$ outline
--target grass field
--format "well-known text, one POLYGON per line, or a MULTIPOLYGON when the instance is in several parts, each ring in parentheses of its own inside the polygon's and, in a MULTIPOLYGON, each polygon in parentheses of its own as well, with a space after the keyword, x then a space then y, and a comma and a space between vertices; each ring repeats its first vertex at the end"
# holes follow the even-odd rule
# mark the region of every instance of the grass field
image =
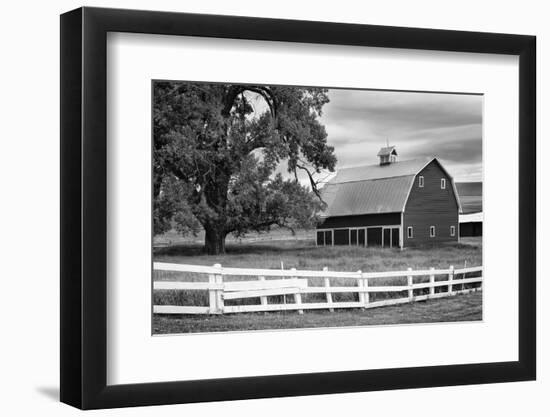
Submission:
MULTIPOLYGON (((226 245, 226 254, 217 256, 204 255, 200 241, 182 239, 175 236, 165 236, 155 239, 154 261, 188 264, 211 265, 218 263, 226 267, 314 270, 321 270, 324 266, 334 271, 381 271, 438 268, 444 269, 452 265, 456 268, 482 265, 481 238, 469 238, 454 244, 400 250, 396 249, 367 248, 343 246, 325 247, 316 247, 312 237, 306 233, 290 236, 279 231, 268 235, 251 235, 239 240, 229 238, 226 245)), ((371 314, 376 316, 379 324, 400 322, 399 315, 407 315, 408 306, 385 307, 392 318, 381 319, 385 314, 352 310, 327 313, 317 311, 299 315, 295 312, 262 314, 239 314, 220 317, 190 316, 155 316, 155 333, 232 330, 242 330, 252 328, 284 328, 350 325, 355 320, 367 323, 371 314), (274 321, 271 326, 265 322, 274 321)), ((154 291, 154 305, 183 305, 208 306, 208 291, 174 291, 154 291)), ((154 280, 207 281, 207 276, 201 274, 155 271, 154 280)), ((421 314, 401 319, 416 322, 470 320, 457 313, 460 309, 450 309, 450 315, 437 313, 432 320, 421 314)), ((371 293, 371 302, 393 297, 405 297, 407 292, 371 293)), ((377 285, 406 285, 406 278, 393 278, 375 281, 377 285)), ((358 301, 357 293, 333 294, 333 301, 358 301)), ((293 295, 281 296, 268 297, 268 303, 294 302, 293 295)), ((306 294, 301 297, 303 302, 325 301, 324 294, 306 294)), ((248 304, 259 304, 259 299, 227 300, 225 305, 248 304)), ((355 286, 356 280, 335 279, 330 282, 335 286, 355 286)), ((429 305, 453 306, 446 300, 430 301, 429 305)), ((323 285, 320 280, 310 279, 308 286, 323 285)), ((226 280, 250 280, 250 277, 235 276, 226 280)), ((414 282, 426 282, 429 277, 420 277, 414 282)), ((426 294, 427 290, 415 290, 415 295, 426 294)), ((481 311, 481 297, 472 297, 479 302, 479 311, 481 311)), ((435 281, 446 280, 446 276, 437 276, 435 281)), ((435 292, 447 290, 442 287, 435 292)))
POLYGON ((307 311, 302 315, 292 312, 258 313, 244 313, 233 315, 211 316, 200 316, 181 315, 177 316, 161 315, 153 315, 153 333, 157 334, 259 330, 301 328, 332 327, 402 324, 471 321, 482 320, 482 292, 476 292, 452 297, 421 302, 363 310, 338 310, 334 312, 322 311, 307 311))
POLYGON ((292 268, 320 270, 324 267, 339 271, 381 271, 411 268, 415 269, 436 268, 447 268, 451 265, 457 267, 482 265, 481 237, 463 238, 460 243, 443 245, 435 247, 408 248, 403 250, 341 246, 325 247, 316 247, 313 238, 303 234, 293 237, 286 234, 253 235, 240 240, 228 239, 226 246, 226 254, 215 256, 205 255, 202 251, 202 243, 195 240, 173 240, 169 246, 161 246, 154 249, 154 261, 208 265, 219 263, 223 266, 232 267, 288 269, 292 268))

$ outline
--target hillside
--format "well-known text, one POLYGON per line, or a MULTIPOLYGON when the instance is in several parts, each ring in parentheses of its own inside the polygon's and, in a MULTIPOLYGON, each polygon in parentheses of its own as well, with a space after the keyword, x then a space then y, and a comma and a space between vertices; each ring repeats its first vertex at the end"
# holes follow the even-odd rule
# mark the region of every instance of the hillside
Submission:
POLYGON ((455 183, 458 192, 460 196, 482 196, 482 182, 457 182, 455 183))
POLYGON ((455 183, 461 204, 462 208, 464 214, 473 213, 482 211, 482 182, 457 182, 455 183))

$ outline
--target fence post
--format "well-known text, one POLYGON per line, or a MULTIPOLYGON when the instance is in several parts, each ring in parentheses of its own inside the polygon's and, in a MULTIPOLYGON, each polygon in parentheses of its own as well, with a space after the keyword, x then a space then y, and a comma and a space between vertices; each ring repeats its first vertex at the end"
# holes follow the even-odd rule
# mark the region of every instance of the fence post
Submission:
POLYGON ((449 269, 450 269, 450 271, 448 277, 449 284, 448 287, 448 291, 449 295, 452 295, 453 284, 454 270, 454 266, 451 265, 449 269))
POLYGON ((216 290, 212 288, 216 282, 216 275, 214 274, 210 274, 208 275, 209 283, 209 314, 213 314, 217 313, 216 292, 216 290))
MULTIPOLYGON (((429 292, 430 296, 434 295, 435 293, 435 275, 431 272, 429 279, 430 285, 429 292)), ((434 269, 434 267, 430 267, 430 271, 433 271, 434 269)))
MULTIPOLYGON (((301 306, 302 302, 300 290, 298 288, 297 290, 298 292, 294 294, 295 299, 295 303, 299 306, 301 306)), ((302 309, 298 309, 298 313, 301 314, 303 314, 303 310, 302 309)), ((296 271, 296 268, 291 268, 291 271, 294 272, 296 271)), ((293 279, 297 278, 297 277, 293 275, 292 277, 293 279)))
MULTIPOLYGON (((365 297, 365 306, 367 306, 369 304, 370 300, 370 293, 368 292, 366 292, 364 293, 365 297)), ((369 278, 364 278, 363 281, 363 286, 366 288, 364 289, 368 289, 369 284, 368 279, 369 278)))
MULTIPOLYGON (((263 305, 264 306, 268 304, 267 301, 267 296, 262 296, 260 297, 261 305, 263 305)), ((258 276, 258 280, 261 281, 265 281, 265 277, 263 276, 258 276)))
POLYGON ((480 270, 480 274, 481 280, 479 283, 479 287, 475 287, 476 291, 481 290, 482 290, 483 284, 483 270, 480 270))
MULTIPOLYGON (((219 315, 224 313, 224 308, 223 289, 217 289, 215 293, 216 305, 216 311, 219 315)), ((219 274, 218 272, 215 276, 215 280, 216 284, 223 284, 222 264, 216 264, 213 266, 219 269, 219 274)))
MULTIPOLYGON (((409 301, 413 301, 414 296, 414 292, 412 287, 413 283, 413 277, 414 276, 411 275, 407 276, 408 293, 408 297, 409 301)), ((410 267, 406 270, 411 271, 412 271, 412 268, 410 267)))
MULTIPOLYGON (((462 283, 461 288, 462 291, 466 290, 465 289, 465 285, 466 284, 462 283)), ((464 268, 468 267, 467 266, 467 260, 465 260, 464 263, 464 268)), ((462 279, 466 279, 466 273, 465 273, 463 274, 462 275, 462 279)))
MULTIPOLYGON (((334 310, 331 306, 333 302, 332 297, 332 293, 331 293, 327 291, 326 293, 326 297, 327 303, 329 306, 329 310, 330 312, 334 312, 334 310)), ((330 286, 330 279, 327 277, 325 277, 324 280, 324 284, 326 288, 329 288, 330 286)), ((328 271, 328 267, 323 267, 323 271, 328 271)))
POLYGON ((362 277, 362 271, 358 269, 357 273, 360 274, 361 278, 358 279, 357 284, 358 282, 359 292, 358 290, 359 303, 361 304, 361 308, 363 309, 365 305, 365 293, 361 291, 364 289, 364 280, 362 277))

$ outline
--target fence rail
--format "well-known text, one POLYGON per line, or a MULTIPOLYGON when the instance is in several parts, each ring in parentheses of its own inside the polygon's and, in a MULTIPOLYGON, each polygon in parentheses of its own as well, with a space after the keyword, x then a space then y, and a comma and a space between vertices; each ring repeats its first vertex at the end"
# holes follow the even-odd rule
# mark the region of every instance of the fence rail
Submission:
POLYGON ((483 279, 481 266, 454 269, 452 265, 449 269, 412 270, 379 272, 347 272, 329 271, 326 267, 321 271, 291 269, 287 270, 227 268, 220 265, 206 266, 155 262, 153 269, 159 271, 202 274, 208 277, 208 282, 172 281, 153 281, 153 290, 194 291, 208 291, 209 306, 154 305, 153 312, 161 314, 223 314, 227 313, 281 311, 296 310, 301 314, 303 310, 316 309, 367 308, 371 308, 445 297, 480 290, 483 279), (389 278, 406 278, 407 285, 375 285, 369 284, 369 280, 379 280, 389 278), (370 295, 376 293, 395 293, 407 291, 407 297, 372 301, 370 295), (261 304, 245 305, 225 305, 224 300, 252 299, 257 297, 261 304), (332 295, 340 293, 356 293, 359 301, 333 301, 332 295), (294 303, 274 304, 268 303, 268 297, 293 295, 294 303), (301 302, 304 294, 325 294, 325 302, 301 302), (331 286, 331 279, 349 279, 356 280, 356 286, 331 286), (256 277, 255 281, 228 281, 223 278, 232 276, 247 277, 256 277), (430 282, 414 282, 417 277, 428 277, 430 282), (415 291, 427 289, 428 294, 415 294, 415 291), (321 285, 309 286, 310 281, 318 281, 321 285), (471 288, 463 288, 467 284, 480 284, 471 288), (434 277, 444 275, 444 279, 437 281, 434 277), (435 292, 438 287, 443 287, 444 291, 435 292), (471 274, 479 275, 472 278, 471 274), (265 279, 269 277, 279 279, 265 279))

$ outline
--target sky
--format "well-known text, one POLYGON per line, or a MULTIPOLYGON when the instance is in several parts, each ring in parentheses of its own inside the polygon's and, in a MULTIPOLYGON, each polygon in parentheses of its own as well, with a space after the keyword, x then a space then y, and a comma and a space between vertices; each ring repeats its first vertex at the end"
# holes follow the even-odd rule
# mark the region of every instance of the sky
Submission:
POLYGON ((483 96, 477 95, 381 91, 363 90, 348 90, 330 89, 329 94, 330 101, 325 107, 320 122, 325 125, 328 135, 328 143, 333 146, 338 160, 337 168, 374 164, 378 162, 376 155, 379 149, 388 143, 396 147, 399 161, 431 156, 438 157, 456 181, 482 181, 482 110, 483 96))
MULTIPOLYGON (((399 161, 425 157, 437 157, 457 182, 482 181, 482 112, 483 96, 479 95, 359 90, 330 89, 328 94, 330 102, 324 106, 320 122, 325 126, 328 136, 328 144, 334 146, 337 159, 336 169, 374 164, 378 163, 377 152, 388 143, 396 147, 399 161)), ((331 177, 328 171, 319 175, 318 179, 325 181, 331 177)), ((286 176, 286 162, 276 170, 286 176)), ((306 175, 299 175, 300 182, 307 186, 308 181, 306 175)))

